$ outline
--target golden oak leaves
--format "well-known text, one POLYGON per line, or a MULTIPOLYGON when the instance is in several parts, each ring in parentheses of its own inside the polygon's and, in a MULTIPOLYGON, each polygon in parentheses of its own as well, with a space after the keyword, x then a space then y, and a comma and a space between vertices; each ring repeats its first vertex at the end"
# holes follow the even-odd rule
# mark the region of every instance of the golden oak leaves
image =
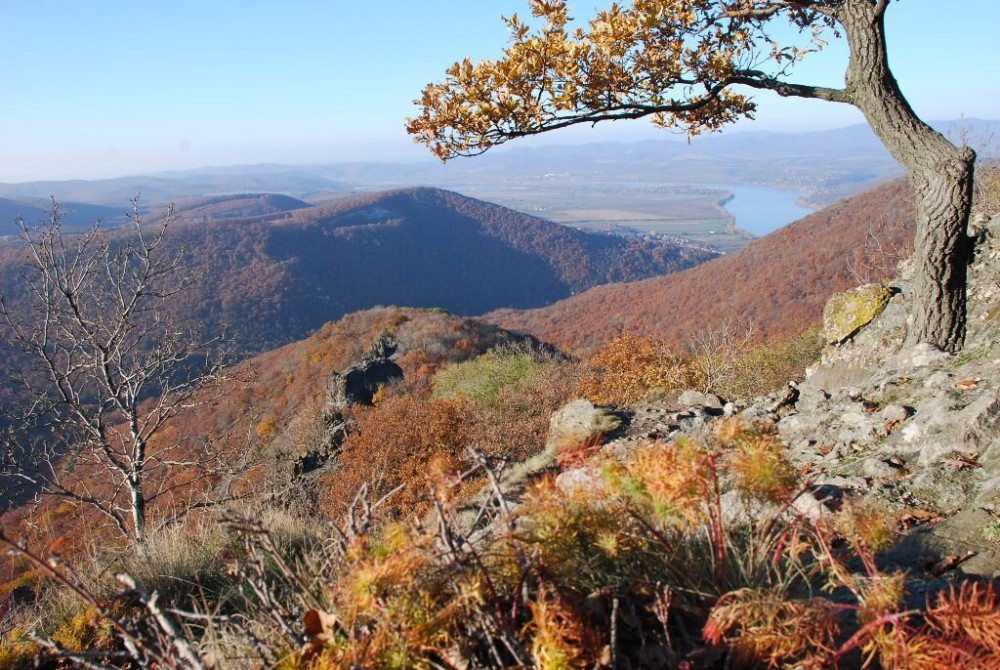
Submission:
POLYGON ((717 129, 741 118, 752 118, 756 106, 746 95, 728 88, 743 78, 778 78, 806 54, 822 47, 821 31, 834 22, 820 11, 830 5, 830 0, 637 0, 629 4, 613 3, 589 22, 589 29, 575 28, 565 0, 529 0, 533 22, 523 22, 516 14, 505 19, 512 39, 500 59, 474 63, 468 59, 455 63, 446 72, 445 82, 428 85, 417 102, 422 113, 407 120, 407 131, 443 160, 462 155, 474 155, 514 137, 535 134, 574 124, 650 116, 655 125, 684 128, 692 135, 717 129), (770 36, 777 19, 811 35, 804 46, 779 43, 770 36))

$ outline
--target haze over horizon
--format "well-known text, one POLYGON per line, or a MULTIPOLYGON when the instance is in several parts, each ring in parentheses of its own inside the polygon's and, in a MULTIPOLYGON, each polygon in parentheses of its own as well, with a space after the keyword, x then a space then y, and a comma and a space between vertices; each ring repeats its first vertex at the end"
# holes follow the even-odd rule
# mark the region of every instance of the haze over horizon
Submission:
MULTIPOLYGON (((527 12, 524 0, 459 3, 440 0, 394 6, 358 3, 305 1, 290 8, 262 2, 206 4, 183 0, 164 5, 111 2, 89 5, 58 0, 42 3, 7 3, 0 35, 10 55, 0 67, 0 136, 5 158, 0 164, 0 181, 15 182, 48 179, 90 179, 222 165, 271 163, 302 164, 381 160, 402 161, 430 159, 426 150, 413 144, 403 130, 403 119, 415 111, 412 102, 426 83, 441 80, 446 66, 465 56, 478 59, 498 56, 508 37, 500 15, 527 12)), ((980 74, 1000 67, 1000 51, 991 48, 993 27, 1000 22, 1000 2, 967 0, 960 11, 943 12, 935 0, 909 0, 893 4, 887 20, 893 69, 912 105, 924 119, 1000 118, 1000 100, 980 81, 980 74)), ((853 107, 759 94, 757 121, 741 123, 729 130, 805 131, 837 128, 865 121, 853 107)), ((642 121, 568 130, 514 143, 511 147, 620 140, 663 139, 670 135, 642 121)), ((796 80, 834 86, 841 85, 847 50, 841 40, 831 37, 830 46, 798 67, 796 80)), ((593 3, 570 2, 578 19, 587 19, 593 3)))

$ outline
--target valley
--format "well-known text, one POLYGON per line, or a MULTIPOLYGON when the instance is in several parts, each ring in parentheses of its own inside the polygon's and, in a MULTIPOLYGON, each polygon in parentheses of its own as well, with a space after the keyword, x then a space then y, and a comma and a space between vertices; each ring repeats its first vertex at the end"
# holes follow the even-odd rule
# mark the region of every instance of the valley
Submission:
MULTIPOLYGON (((922 464, 906 445, 907 430, 939 419, 911 416, 885 375, 934 413, 939 408, 927 384, 958 385, 975 400, 966 414, 988 424, 995 414, 985 352, 996 347, 989 262, 977 265, 975 350, 962 359, 933 359, 932 368, 909 353, 904 371, 877 369, 862 398, 833 385, 868 373, 868 359, 898 348, 910 293, 891 301, 892 320, 840 348, 828 347, 813 383, 801 381, 821 351, 817 327, 829 292, 893 277, 913 238, 912 192, 897 179, 829 206, 722 255, 673 235, 589 233, 439 188, 406 188, 364 194, 196 196, 178 200, 166 250, 200 279, 155 317, 211 329, 226 324, 240 359, 224 389, 206 387, 185 400, 185 411, 157 426, 150 439, 150 506, 143 508, 151 525, 137 553, 81 498, 15 506, 0 517, 29 546, 50 546, 101 576, 78 586, 82 593, 114 594, 116 588, 98 568, 112 561, 168 602, 190 605, 198 618, 204 605, 256 612, 288 590, 305 600, 311 587, 253 564, 297 565, 308 580, 342 590, 346 579, 377 580, 404 595, 431 584, 421 603, 447 622, 456 593, 436 585, 442 567, 464 579, 495 579, 497 600, 517 597, 505 575, 544 569, 545 579, 590 593, 623 564, 640 566, 630 585, 653 569, 674 580, 672 546, 705 535, 703 509, 725 509, 731 561, 754 556, 739 515, 785 501, 766 527, 826 547, 808 483, 813 475, 842 497, 893 505, 882 516, 899 564, 919 571, 920 551, 937 551, 933 570, 953 571, 956 541, 978 549, 962 563, 974 578, 994 570, 1000 557, 974 524, 993 523, 990 508, 972 509, 962 491, 974 491, 978 505, 993 503, 978 477, 979 455, 948 451, 950 462, 922 464), (454 561, 434 548, 450 538, 506 558, 506 563, 454 561), (668 501, 680 516, 666 522, 643 491, 676 483, 694 493, 668 501), (886 406, 855 425, 847 442, 840 421, 872 397, 886 406), (925 489, 910 493, 896 469, 916 472, 925 489), (860 371, 837 366, 848 355, 863 358, 860 371), (927 482, 951 486, 936 497, 926 494, 927 482), (363 378, 374 369, 390 371, 384 382, 363 378), (810 438, 825 430, 833 447, 810 438), (782 433, 795 437, 790 449, 777 440, 782 433), (830 472, 809 470, 819 457, 830 472), (762 463, 769 478, 751 480, 762 463), (517 556, 539 562, 519 567, 517 556)), ((69 628, 50 583, 60 568, 33 568, 24 558, 0 564, 0 606, 14 613, 42 609, 54 635, 88 649, 94 628, 69 628)), ((277 660, 290 639, 299 644, 302 613, 252 623, 271 647, 250 651, 243 618, 219 618, 215 625, 233 637, 223 653, 277 660)), ((121 500, 99 458, 72 458, 57 482, 103 500, 121 500)), ((683 580, 713 589, 728 584, 693 544, 683 580)), ((640 207, 601 208, 600 192, 589 201, 562 201, 597 218, 641 222, 640 207)), ((17 292, 20 250, 12 246, 0 256, 0 278, 7 301, 26 298, 17 292)), ((619 624, 629 640, 653 619, 647 593, 629 586, 626 593, 645 620, 619 624)), ((908 578, 900 589, 947 588, 937 572, 908 578)), ((824 555, 834 579, 841 561, 872 560, 865 545, 852 554, 824 555)), ((779 569, 802 575, 798 553, 781 549, 779 569)), ((845 507, 843 523, 873 523, 861 508, 845 507)), ((157 413, 153 396, 137 406, 144 421, 157 413)), ((125 230, 109 229, 110 250, 126 241, 125 230)), ((182 638, 215 645, 192 626, 182 638)), ((21 472, 39 465, 27 451, 21 472)), ((680 199, 684 191, 643 190, 680 199)), ((980 597, 986 609, 995 606, 991 590, 980 597)), ((7 302, 26 314, 28 302, 7 302)))

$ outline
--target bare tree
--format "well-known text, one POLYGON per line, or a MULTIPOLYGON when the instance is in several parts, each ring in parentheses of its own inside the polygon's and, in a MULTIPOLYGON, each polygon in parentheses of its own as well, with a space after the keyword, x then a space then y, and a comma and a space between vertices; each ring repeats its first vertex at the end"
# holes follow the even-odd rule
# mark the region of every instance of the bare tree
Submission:
POLYGON ((910 254, 904 243, 886 234, 889 226, 883 215, 877 222, 869 221, 868 230, 863 244, 850 259, 845 259, 846 268, 856 282, 861 285, 879 282, 887 278, 903 259, 908 258, 910 254))
POLYGON ((688 345, 691 358, 690 365, 694 380, 703 392, 711 392, 730 396, 742 380, 744 386, 751 386, 758 380, 744 379, 750 371, 741 365, 753 346, 757 334, 752 320, 748 318, 726 320, 716 326, 705 328, 691 335, 688 345))
POLYGON ((26 258, 16 296, 0 294, 3 340, 21 352, 17 368, 9 379, 20 386, 22 401, 5 443, 2 475, 40 494, 60 497, 91 506, 107 517, 124 536, 141 543, 147 531, 152 503, 163 502, 165 522, 208 504, 207 489, 229 468, 248 465, 248 461, 218 451, 207 441, 199 446, 177 444, 165 427, 180 414, 224 392, 228 378, 222 366, 223 334, 204 337, 171 316, 170 304, 196 281, 182 266, 183 249, 167 247, 164 237, 176 217, 170 207, 155 226, 144 225, 137 201, 133 199, 128 230, 111 236, 97 225, 78 237, 62 233, 59 205, 54 201, 46 223, 31 227, 17 220, 26 258))

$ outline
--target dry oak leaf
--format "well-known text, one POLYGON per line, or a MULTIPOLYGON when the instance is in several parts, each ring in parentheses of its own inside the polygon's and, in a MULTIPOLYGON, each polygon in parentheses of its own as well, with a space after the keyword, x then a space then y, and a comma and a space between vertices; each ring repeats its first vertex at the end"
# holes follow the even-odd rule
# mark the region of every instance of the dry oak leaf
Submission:
POLYGON ((944 459, 942 463, 959 470, 982 467, 978 462, 981 453, 977 453, 960 455, 954 458, 944 459))
POLYGON ((898 518, 899 523, 905 530, 919 525, 936 523, 943 518, 941 514, 920 509, 911 509, 901 514, 898 518))
POLYGON ((339 624, 337 617, 321 610, 310 609, 303 616, 303 626, 304 632, 308 639, 303 645, 301 652, 302 656, 302 662, 307 665, 315 656, 319 654, 325 645, 332 637, 339 624))

